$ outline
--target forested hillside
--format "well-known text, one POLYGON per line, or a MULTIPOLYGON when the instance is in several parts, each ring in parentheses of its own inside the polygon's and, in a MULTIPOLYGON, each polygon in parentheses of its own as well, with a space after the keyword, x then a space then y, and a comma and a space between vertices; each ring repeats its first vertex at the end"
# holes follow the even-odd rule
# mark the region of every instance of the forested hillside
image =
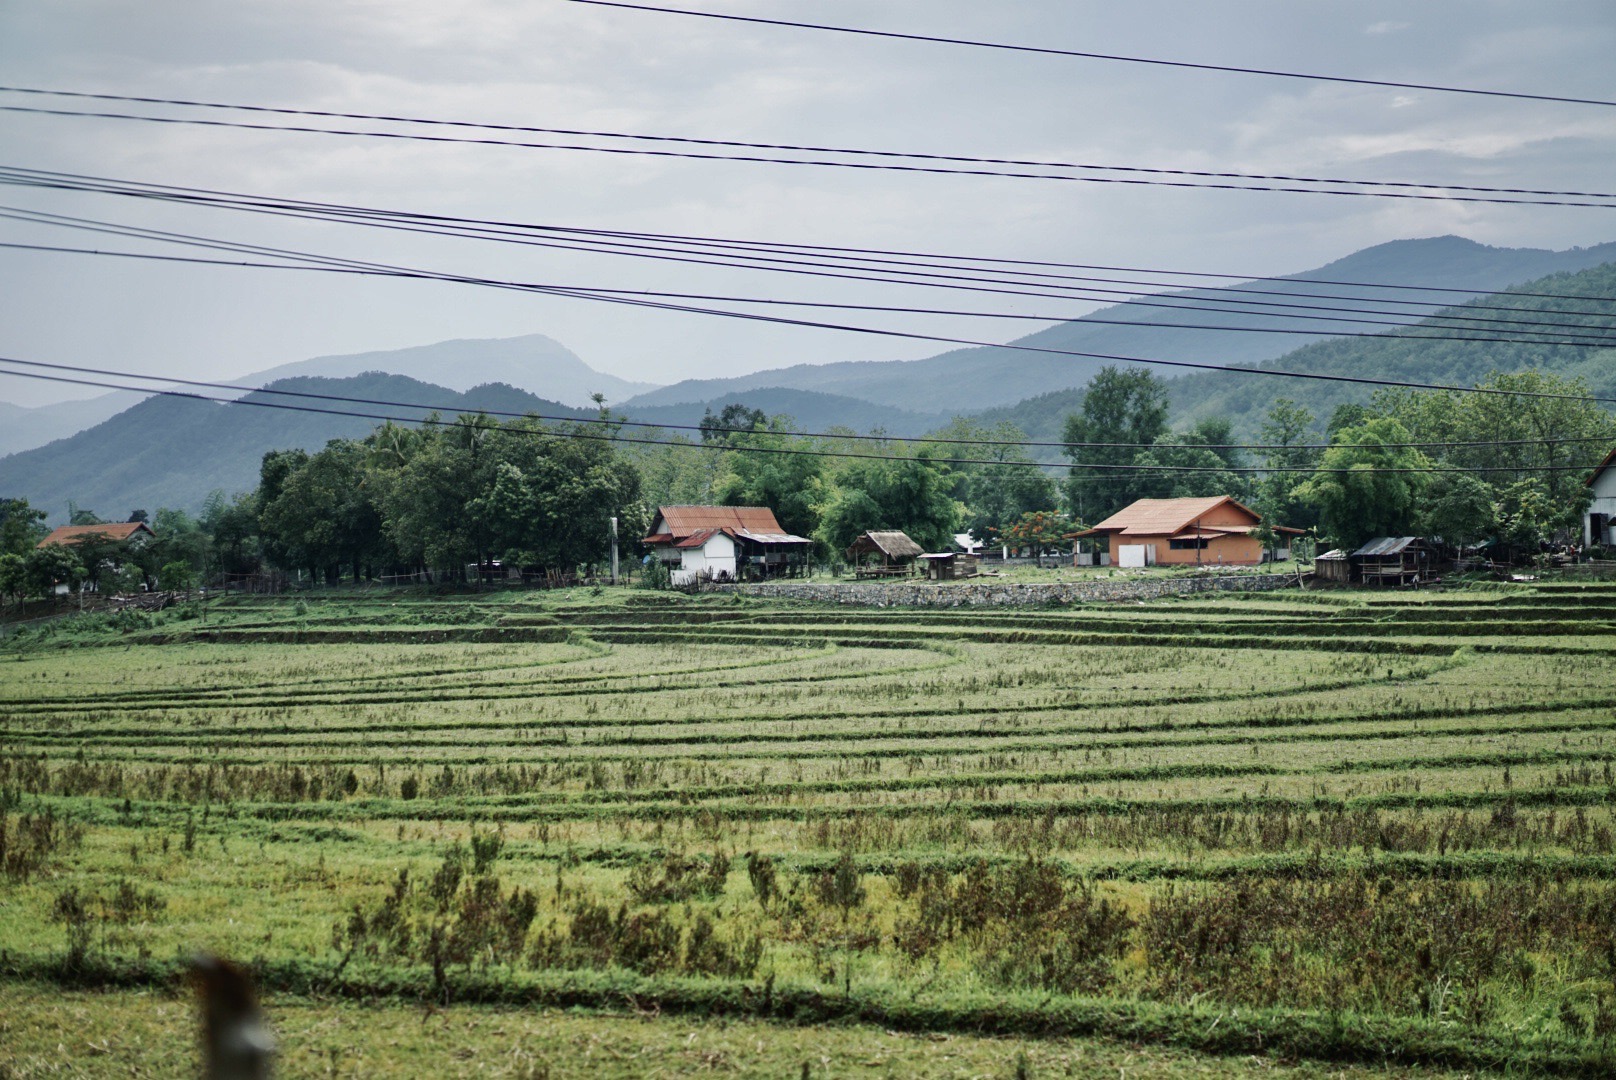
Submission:
MULTIPOLYGON (((195 512, 215 488, 231 494, 257 485, 261 458, 267 451, 294 448, 317 450, 332 438, 364 438, 380 420, 337 414, 349 411, 418 419, 432 410, 331 402, 254 393, 244 400, 330 411, 304 411, 248 405, 228 405, 198 398, 163 396, 151 398, 86 431, 39 448, 0 459, 0 490, 47 510, 54 520, 67 521, 67 499, 106 516, 122 516, 136 508, 173 507, 195 512)), ((504 385, 481 386, 463 394, 405 377, 373 373, 345 379, 293 378, 272 384, 271 389, 442 407, 446 414, 477 410, 534 411, 570 417, 591 415, 504 385)))
MULTIPOLYGON (((1594 396, 1616 396, 1616 348, 1589 347, 1599 339, 1616 340, 1616 262, 1589 269, 1542 278, 1446 311, 1459 319, 1430 320, 1394 334, 1329 340, 1305 346, 1256 368, 1461 385, 1477 384, 1490 374, 1540 369, 1585 380, 1594 396), (1587 341, 1580 345, 1546 343, 1564 334, 1500 333, 1511 324, 1490 320, 1553 320, 1587 341), (1456 334, 1496 340, 1468 341, 1436 340, 1434 334, 1456 334), (1529 294, 1559 294, 1560 299, 1529 294)), ((1324 420, 1342 403, 1368 401, 1375 388, 1307 380, 1210 372, 1184 376, 1170 381, 1174 413, 1181 420, 1228 417, 1237 433, 1253 434, 1275 396, 1290 397, 1324 420)))

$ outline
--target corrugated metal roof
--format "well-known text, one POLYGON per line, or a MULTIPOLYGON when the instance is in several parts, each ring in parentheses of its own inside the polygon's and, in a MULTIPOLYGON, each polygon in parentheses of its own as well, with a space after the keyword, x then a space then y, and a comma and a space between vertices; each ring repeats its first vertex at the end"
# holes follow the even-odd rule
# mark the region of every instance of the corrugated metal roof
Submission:
POLYGON ((670 533, 677 538, 684 537, 704 529, 744 529, 762 533, 779 533, 783 532, 771 509, 764 507, 742 507, 687 505, 659 506, 659 515, 665 522, 670 533))
POLYGON ((811 544, 813 540, 780 531, 772 532, 763 532, 746 529, 726 529, 725 532, 757 543, 772 544, 811 544))
POLYGON ((1380 537, 1372 539, 1360 548, 1352 553, 1352 557, 1360 557, 1399 554, 1413 543, 1421 542, 1421 538, 1413 535, 1403 537, 1380 537))
POLYGON ((96 536, 115 541, 123 541, 142 531, 150 535, 155 535, 152 529, 143 522, 127 522, 90 525, 62 526, 57 528, 39 542, 38 547, 56 544, 71 546, 96 536))
POLYGON ((1125 536, 1170 536, 1183 531, 1197 519, 1226 503, 1231 504, 1250 516, 1254 525, 1261 517, 1229 496, 1218 497, 1163 499, 1141 499, 1120 510, 1095 526, 1091 532, 1120 533, 1125 536))

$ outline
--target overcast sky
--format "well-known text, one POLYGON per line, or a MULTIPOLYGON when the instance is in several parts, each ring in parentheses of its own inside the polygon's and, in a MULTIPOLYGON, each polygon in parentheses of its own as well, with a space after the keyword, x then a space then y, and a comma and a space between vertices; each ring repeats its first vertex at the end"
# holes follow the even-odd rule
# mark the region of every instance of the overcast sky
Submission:
MULTIPOLYGON (((872 39, 541 0, 234 0, 223 4, 55 0, 0 5, 0 69, 9 85, 551 127, 1124 165, 1600 191, 1616 189, 1616 109, 1339 85, 872 39)), ((501 220, 1262 275, 1302 271, 1380 241, 1455 233, 1492 245, 1560 248, 1616 240, 1616 210, 1496 206, 887 173, 260 132, 0 112, 0 163, 256 194, 501 220)), ((622 308, 454 285, 157 264, 0 249, 0 356, 207 378, 231 377, 316 355, 401 347, 452 338, 549 334, 601 371, 662 383, 802 362, 923 357, 941 350, 921 343, 622 308)), ((709 10, 1119 54, 1605 99, 1616 98, 1616 7, 1607 0, 1350 3, 1021 0, 987 5, 976 0, 686 0, 709 10)), ((505 280, 938 305, 940 297, 437 238, 7 187, 2 204, 505 280)), ((1031 324, 868 316, 862 322, 1001 340, 1031 331, 1031 324)), ((0 241, 157 250, 155 246, 0 220, 0 241)), ((0 399, 29 405, 75 395, 61 388, 0 376, 0 399)), ((1049 311, 1051 301, 986 300, 993 311, 1049 311)), ((84 106, 2 93, 0 105, 84 106)))

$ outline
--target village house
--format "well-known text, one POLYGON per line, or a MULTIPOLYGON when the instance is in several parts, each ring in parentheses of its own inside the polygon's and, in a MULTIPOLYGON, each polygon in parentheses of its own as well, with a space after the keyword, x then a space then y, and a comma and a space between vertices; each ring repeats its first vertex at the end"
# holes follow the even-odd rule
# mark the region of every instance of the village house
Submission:
MULTIPOLYGON (((1149 565, 1258 565, 1264 557, 1263 545, 1252 532, 1262 523, 1260 515, 1227 495, 1210 498, 1139 499, 1088 530, 1074 534, 1079 538, 1103 538, 1109 541, 1109 564, 1120 567, 1141 567, 1149 565)), ((1287 534, 1298 530, 1278 529, 1287 534)))
POLYGON ((1592 499, 1584 514, 1584 545, 1606 547, 1616 544, 1616 449, 1613 449, 1595 469, 1585 482, 1590 491, 1592 499))
MULTIPOLYGON (((155 532, 144 522, 125 522, 88 525, 59 526, 38 542, 37 549, 53 545, 75 547, 90 543, 116 544, 122 551, 137 551, 156 538, 155 532)), ((67 593, 70 586, 58 581, 53 590, 58 596, 67 593)), ((96 567, 91 567, 88 588, 95 590, 96 567)), ((117 569, 116 560, 108 559, 101 564, 117 569)))
POLYGON ((813 541, 784 532, 770 509, 761 507, 691 506, 660 506, 649 535, 642 540, 653 558, 669 568, 672 585, 681 586, 704 580, 719 581, 755 580, 806 573, 813 541))

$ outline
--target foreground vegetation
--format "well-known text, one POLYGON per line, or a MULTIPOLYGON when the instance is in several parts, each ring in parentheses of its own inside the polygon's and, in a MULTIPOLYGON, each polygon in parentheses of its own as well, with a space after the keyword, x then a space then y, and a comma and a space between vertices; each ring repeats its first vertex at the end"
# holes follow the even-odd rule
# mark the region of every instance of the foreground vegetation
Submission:
MULTIPOLYGON (((1095 1069, 1230 1069, 1254 1055, 1348 1066, 1608 1074, 1616 1054, 1616 782, 1611 725, 1616 586, 1546 584, 1412 595, 1287 593, 1075 609, 867 611, 608 590, 456 597, 411 592, 222 602, 200 609, 94 617, 15 634, 0 659, 0 1000, 69 1004, 105 1029, 173 1031, 180 1022, 169 1000, 184 955, 207 947, 252 963, 287 1034, 328 1024, 368 1031, 342 1044, 374 1048, 338 1071, 402 1070, 383 1035, 426 1010, 444 1026, 398 1038, 428 1056, 456 1050, 511 1075, 607 1070, 601 1039, 661 1068, 792 1074, 816 1045, 830 1074, 1016 1075, 1095 1069), (673 1045, 668 1023, 722 1055, 704 1065, 673 1045), (634 1035, 602 1013, 646 1016, 634 1035)), ((7 1051, 30 1069, 97 1068, 95 1055, 141 1067, 144 1043, 60 1050, 42 1013, 0 1005, 7 1051)), ((291 1058, 310 1073, 324 1044, 310 1039, 291 1058)))

